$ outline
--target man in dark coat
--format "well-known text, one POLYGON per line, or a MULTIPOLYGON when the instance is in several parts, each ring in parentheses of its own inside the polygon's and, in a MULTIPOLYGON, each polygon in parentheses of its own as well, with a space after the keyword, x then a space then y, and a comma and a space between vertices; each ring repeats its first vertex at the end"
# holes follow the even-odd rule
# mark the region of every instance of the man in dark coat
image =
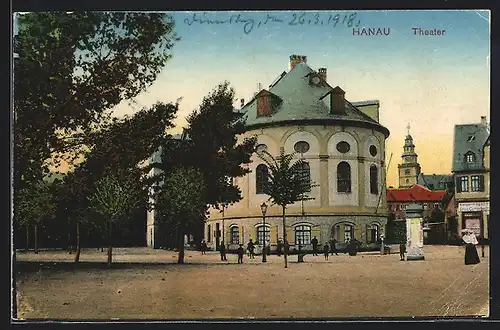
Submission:
POLYGON ((238 264, 242 264, 243 262, 244 251, 243 244, 240 244, 238 249, 237 250, 238 260, 238 264))
POLYGON ((201 244, 201 251, 202 255, 206 254, 207 249, 207 245, 204 239, 201 244))
POLYGON ((282 255, 283 248, 283 244, 281 240, 282 239, 280 239, 277 244, 277 255, 280 256, 282 255))
POLYGON ((406 244, 403 242, 402 242, 399 247, 400 259, 400 261, 404 261, 405 260, 406 248, 406 244))
POLYGON ((335 255, 338 255, 336 247, 336 244, 337 242, 335 238, 333 238, 330 243, 330 248, 331 254, 332 256, 335 252, 335 255))
POLYGON ((318 243, 318 241, 315 235, 311 241, 312 246, 313 250, 313 256, 318 256, 317 249, 318 243))
POLYGON ((221 261, 227 261, 226 254, 226 249, 224 241, 221 241, 220 250, 221 261))
POLYGON ((250 259, 254 259, 254 251, 255 247, 253 242, 251 238, 247 246, 247 250, 249 251, 249 257, 250 259))

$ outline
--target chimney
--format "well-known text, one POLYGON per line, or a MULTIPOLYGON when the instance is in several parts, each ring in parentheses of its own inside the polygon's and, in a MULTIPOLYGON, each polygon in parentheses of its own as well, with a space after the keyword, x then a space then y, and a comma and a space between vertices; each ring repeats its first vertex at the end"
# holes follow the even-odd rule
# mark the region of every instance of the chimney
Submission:
POLYGON ((486 116, 481 116, 481 125, 486 126, 487 126, 486 116))
POLYGON ((327 80, 327 69, 325 68, 319 68, 318 71, 319 76, 326 82, 327 80))
POLYGON ((330 94, 331 102, 330 101, 331 107, 331 113, 334 114, 344 114, 345 112, 345 92, 338 86, 332 90, 330 94))
POLYGON ((290 55, 289 67, 290 71, 299 63, 307 63, 307 56, 299 55, 290 55))

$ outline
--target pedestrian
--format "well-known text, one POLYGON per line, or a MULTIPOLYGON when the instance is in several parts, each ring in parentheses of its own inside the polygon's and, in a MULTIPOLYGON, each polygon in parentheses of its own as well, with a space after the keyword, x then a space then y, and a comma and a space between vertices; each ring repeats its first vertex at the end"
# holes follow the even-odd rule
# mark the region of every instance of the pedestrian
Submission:
POLYGON ((478 264, 480 261, 479 256, 477 252, 476 246, 478 242, 474 232, 467 230, 466 231, 462 238, 463 242, 466 244, 465 249, 465 256, 464 260, 466 265, 474 264, 478 264))
POLYGON ((313 256, 318 256, 317 249, 318 243, 318 241, 315 235, 311 241, 312 246, 313 250, 313 256))
POLYGON ((204 239, 201 244, 201 251, 202 255, 205 255, 207 250, 207 244, 204 239))
POLYGON ((238 260, 238 264, 242 264, 243 262, 244 251, 243 244, 239 244, 239 248, 237 250, 238 260))
POLYGON ((221 241, 220 250, 221 261, 227 261, 226 254, 226 248, 224 242, 225 241, 221 241))
POLYGON ((330 251, 328 244, 329 243, 325 243, 323 248, 325 260, 328 260, 330 251))
POLYGON ((255 246, 252 240, 253 239, 250 239, 248 244, 247 245, 247 249, 249 253, 249 257, 250 259, 254 259, 254 252, 255 246))
POLYGON ((405 242, 402 242, 399 246, 400 261, 404 261, 405 260, 406 246, 405 242))
POLYGON ((337 242, 335 238, 333 238, 330 243, 330 247, 331 255, 333 256, 334 252, 338 257, 337 249, 336 248, 336 244, 337 242))
POLYGON ((277 255, 280 256, 282 255, 283 244, 281 240, 282 239, 279 239, 277 245, 277 255))

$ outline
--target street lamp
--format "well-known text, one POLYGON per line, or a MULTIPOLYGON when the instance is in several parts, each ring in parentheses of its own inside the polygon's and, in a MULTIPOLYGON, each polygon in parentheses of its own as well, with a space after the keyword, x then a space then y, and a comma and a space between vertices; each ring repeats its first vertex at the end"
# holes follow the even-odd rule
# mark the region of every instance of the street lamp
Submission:
POLYGON ((260 206, 263 218, 263 235, 264 233, 263 241, 262 260, 262 262, 267 262, 266 251, 266 230, 265 217, 267 210, 267 205, 264 201, 260 206))

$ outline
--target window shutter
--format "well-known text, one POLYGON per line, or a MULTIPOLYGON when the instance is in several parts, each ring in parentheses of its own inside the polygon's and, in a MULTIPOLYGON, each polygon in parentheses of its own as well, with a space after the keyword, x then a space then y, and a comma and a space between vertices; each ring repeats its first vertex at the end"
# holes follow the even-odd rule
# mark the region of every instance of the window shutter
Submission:
POLYGON ((457 193, 461 193, 462 191, 460 176, 459 178, 457 175, 455 185, 456 185, 456 189, 457 193))
MULTIPOLYGON (((323 241, 323 239, 321 237, 321 230, 319 226, 316 226, 311 228, 311 241, 315 235, 318 241, 318 245, 321 245, 323 241)), ((327 240, 326 238, 325 241, 327 240)))
POLYGON ((286 239, 290 245, 295 244, 295 238, 294 231, 292 227, 288 226, 286 229, 286 239))
POLYGON ((231 239, 231 228, 226 228, 224 229, 225 231, 225 236, 226 236, 224 240, 225 245, 228 246, 231 242, 232 244, 231 239))
POLYGON ((256 234, 257 228, 255 227, 251 228, 250 229, 250 240, 251 238, 253 242, 256 243, 256 234))
POLYGON ((271 226, 270 229, 270 236, 271 244, 276 244, 277 242, 278 231, 278 227, 276 226, 271 226))
POLYGON ((244 228, 242 225, 240 228, 239 243, 240 244, 244 244, 244 228))
POLYGON ((479 175, 479 191, 483 192, 484 190, 485 192, 484 181, 484 175, 479 175))

